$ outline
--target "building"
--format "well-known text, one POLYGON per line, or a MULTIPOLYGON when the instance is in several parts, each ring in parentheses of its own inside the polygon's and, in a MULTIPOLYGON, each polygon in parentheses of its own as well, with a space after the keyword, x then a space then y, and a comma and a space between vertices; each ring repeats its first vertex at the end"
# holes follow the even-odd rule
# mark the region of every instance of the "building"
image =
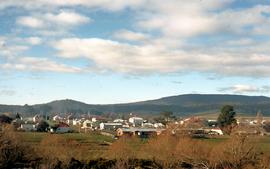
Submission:
POLYGON ((82 120, 80 119, 73 119, 72 121, 72 125, 76 126, 77 125, 81 125, 82 124, 82 120))
POLYGON ((34 123, 36 123, 40 121, 41 119, 42 118, 38 115, 35 115, 32 120, 33 120, 34 123))
POLYGON ((112 122, 119 123, 124 123, 124 120, 122 119, 116 119, 112 122))
POLYGON ((85 120, 82 124, 82 127, 80 128, 87 129, 91 129, 92 128, 92 124, 93 122, 89 120, 85 120))
POLYGON ((60 123, 55 127, 51 128, 50 131, 52 133, 67 133, 71 131, 71 130, 68 124, 64 123, 60 123))
POLYGON ((131 123, 133 127, 138 127, 142 126, 144 121, 143 118, 137 117, 133 117, 129 118, 129 123, 131 123))
POLYGON ((164 124, 160 123, 155 123, 153 126, 156 128, 164 128, 166 126, 164 124))
POLYGON ((118 136, 118 137, 126 135, 127 136, 138 136, 142 138, 146 138, 150 136, 156 136, 161 134, 164 129, 147 128, 118 128, 116 132, 116 136, 118 136))
POLYGON ((143 127, 146 128, 154 128, 154 124, 150 123, 143 123, 143 127))
POLYGON ((35 124, 31 123, 23 123, 25 124, 21 124, 19 130, 25 131, 29 131, 27 132, 32 131, 36 131, 37 129, 35 124))
POLYGON ((209 131, 214 132, 218 134, 219 135, 223 135, 223 133, 221 129, 219 128, 214 128, 209 131))
POLYGON ((123 124, 122 126, 122 123, 100 123, 100 130, 117 130, 118 128, 122 128, 123 124))
POLYGON ((61 121, 63 118, 58 115, 57 115, 53 117, 53 121, 61 121))

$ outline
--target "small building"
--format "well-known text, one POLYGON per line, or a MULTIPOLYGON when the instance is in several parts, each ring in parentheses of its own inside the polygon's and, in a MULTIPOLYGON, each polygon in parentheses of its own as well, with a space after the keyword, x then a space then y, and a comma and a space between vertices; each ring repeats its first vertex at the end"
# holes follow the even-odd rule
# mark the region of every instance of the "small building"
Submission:
POLYGON ((146 128, 154 128, 154 125, 151 123, 143 123, 143 127, 146 128))
POLYGON ((38 115, 35 115, 32 120, 33 120, 34 123, 36 123, 40 121, 41 119, 42 118, 38 115))
POLYGON ((63 118, 58 115, 57 115, 53 117, 53 121, 61 121, 63 118))
POLYGON ((35 124, 31 123, 23 123, 25 124, 21 124, 19 130, 30 132, 31 131, 36 131, 37 129, 35 124))
POLYGON ((126 135, 127 136, 138 136, 142 138, 146 138, 150 136, 156 136, 161 134, 164 129, 147 128, 119 128, 118 130, 117 128, 116 136, 118 136, 118 137, 126 135))
POLYGON ((210 128, 210 133, 218 135, 223 135, 223 133, 221 129, 219 128, 212 128, 211 130, 210 128))
POLYGON ((50 131, 52 133, 67 133, 71 131, 69 125, 65 123, 60 123, 56 126, 51 128, 50 131))
POLYGON ((100 130, 117 130, 117 129, 122 127, 123 126, 122 123, 100 123, 100 130))
POLYGON ((72 125, 76 126, 77 125, 81 125, 82 124, 82 120, 80 119, 73 119, 72 121, 72 125))
POLYGON ((91 129, 92 128, 92 124, 93 122, 89 120, 85 120, 82 124, 82 128, 85 129, 91 129))
POLYGON ((72 125, 73 123, 73 118, 74 120, 73 115, 69 115, 67 118, 66 122, 68 125, 72 125))
POLYGON ((164 128, 166 126, 164 124, 160 123, 155 123, 153 126, 156 128, 164 128))
POLYGON ((122 119, 116 119, 112 122, 119 123, 124 123, 124 120, 122 119))
POLYGON ((144 121, 143 118, 137 117, 133 117, 129 118, 129 123, 131 123, 133 127, 141 127, 142 126, 144 121))

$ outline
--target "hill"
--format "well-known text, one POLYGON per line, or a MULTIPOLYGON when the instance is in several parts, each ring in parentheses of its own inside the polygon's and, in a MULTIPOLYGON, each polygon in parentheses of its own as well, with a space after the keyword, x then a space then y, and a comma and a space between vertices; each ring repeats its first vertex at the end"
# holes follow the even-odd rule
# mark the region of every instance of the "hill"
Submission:
POLYGON ((20 106, 16 105, 0 105, 0 112, 20 112, 27 115, 30 115, 43 112, 46 113, 76 113, 81 114, 90 112, 94 114, 99 114, 104 112, 125 113, 135 112, 139 114, 154 114, 159 113, 162 111, 172 111, 176 114, 182 115, 186 115, 202 113, 212 113, 219 112, 219 109, 224 105, 229 104, 234 106, 237 112, 248 115, 255 115, 257 111, 261 111, 265 115, 270 115, 270 98, 263 96, 230 95, 198 94, 185 94, 187 95, 182 95, 166 97, 154 100, 143 101, 139 102, 122 104, 114 104, 100 105, 88 104, 69 99, 53 101, 45 104, 29 105, 20 106))

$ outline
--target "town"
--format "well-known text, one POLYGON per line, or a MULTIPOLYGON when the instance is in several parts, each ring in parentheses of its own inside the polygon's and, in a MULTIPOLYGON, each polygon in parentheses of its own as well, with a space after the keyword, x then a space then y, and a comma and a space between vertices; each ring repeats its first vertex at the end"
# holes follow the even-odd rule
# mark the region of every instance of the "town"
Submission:
MULTIPOLYGON (((12 119, 4 114, 0 116, 0 120, 3 124, 6 118, 10 118, 9 122, 14 126, 17 131, 28 132, 46 132, 54 134, 69 133, 75 132, 76 133, 84 133, 99 132, 100 134, 110 136, 117 139, 122 136, 136 136, 142 138, 147 138, 153 136, 157 136, 169 129, 172 134, 183 133, 196 137, 207 137, 220 136, 224 135, 223 131, 218 125, 217 119, 213 118, 208 118, 196 116, 183 118, 173 116, 173 112, 162 112, 160 118, 152 118, 150 121, 139 116, 133 115, 136 113, 129 113, 126 119, 118 118, 114 119, 97 115, 90 115, 91 113, 81 115, 76 117, 72 115, 65 116, 56 114, 57 115, 51 117, 38 114, 32 117, 23 117, 18 113, 12 119)), ((259 111, 255 117, 240 117, 236 119, 236 125, 234 129, 237 134, 254 135, 270 135, 270 122, 267 117, 265 119, 259 111)))

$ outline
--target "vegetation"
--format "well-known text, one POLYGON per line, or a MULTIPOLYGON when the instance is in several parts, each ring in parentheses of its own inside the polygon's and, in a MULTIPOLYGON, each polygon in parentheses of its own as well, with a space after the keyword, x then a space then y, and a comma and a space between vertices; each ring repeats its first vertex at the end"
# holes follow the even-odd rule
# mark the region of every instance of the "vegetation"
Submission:
POLYGON ((226 105, 222 107, 220 115, 219 115, 217 120, 218 124, 218 126, 222 129, 224 133, 229 134, 230 134, 233 127, 236 123, 235 114, 236 114, 234 110, 233 106, 229 105, 226 105))
POLYGON ((46 121, 43 120, 39 122, 37 126, 37 131, 40 132, 44 132, 48 131, 49 125, 46 121))
POLYGON ((0 115, 0 124, 6 124, 4 123, 9 124, 11 123, 13 119, 8 116, 3 114, 4 115, 0 115))
POLYGON ((160 136, 151 138, 147 140, 142 140, 136 137, 122 137, 114 142, 112 138, 95 133, 79 133, 57 134, 22 132, 15 132, 13 128, 6 126, 0 136, 0 168, 46 168, 50 169, 57 168, 85 168, 100 169, 105 168, 114 169, 157 168, 164 169, 170 168, 177 169, 185 169, 189 168, 206 169, 269 169, 270 160, 270 137, 249 137, 236 135, 218 138, 208 139, 194 139, 179 135, 173 135, 166 133, 160 136), (107 143, 115 142, 111 145, 107 143))

